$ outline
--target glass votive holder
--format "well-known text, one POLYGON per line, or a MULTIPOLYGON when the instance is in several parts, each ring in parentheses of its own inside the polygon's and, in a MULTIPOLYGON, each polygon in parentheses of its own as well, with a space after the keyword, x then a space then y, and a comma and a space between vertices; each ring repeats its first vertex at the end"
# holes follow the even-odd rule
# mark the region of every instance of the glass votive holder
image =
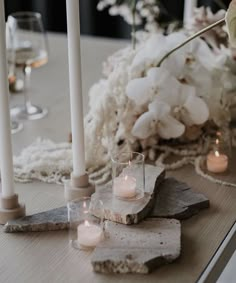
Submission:
POLYGON ((94 198, 88 197, 83 197, 69 202, 67 203, 69 227, 69 240, 72 247, 76 249, 80 249, 84 250, 91 249, 95 248, 104 238, 104 213, 103 204, 101 200, 94 198), (93 216, 93 212, 95 215, 99 215, 99 217, 93 216))
POLYGON ((143 198, 145 191, 145 165, 144 160, 145 158, 143 154, 136 152, 122 152, 124 153, 119 153, 111 157, 112 167, 112 185, 113 195, 117 198, 124 200, 130 201, 137 200, 143 198))
POLYGON ((231 148, 230 133, 225 128, 224 131, 217 131, 213 137, 212 138, 210 151, 207 156, 206 161, 207 170, 210 172, 215 173, 222 173, 226 171, 227 171, 228 167, 229 159, 231 155, 231 148))

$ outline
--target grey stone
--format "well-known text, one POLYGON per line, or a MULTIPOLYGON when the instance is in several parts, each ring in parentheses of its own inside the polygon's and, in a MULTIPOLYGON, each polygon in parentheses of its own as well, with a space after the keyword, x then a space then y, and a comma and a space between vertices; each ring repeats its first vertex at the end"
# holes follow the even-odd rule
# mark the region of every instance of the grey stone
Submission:
MULTIPOLYGON (((106 218, 119 222, 127 224, 136 223, 147 216, 153 218, 158 217, 183 219, 188 218, 197 213, 201 209, 209 207, 209 200, 204 195, 193 192, 187 184, 178 181, 172 178, 168 178, 159 183, 165 175, 162 171, 160 179, 152 177, 156 175, 156 167, 150 166, 146 172, 146 178, 148 178, 148 183, 151 187, 151 181, 155 187, 156 196, 147 194, 145 198, 137 202, 126 202, 118 200, 114 200, 111 194, 106 195, 107 193, 106 189, 99 191, 96 197, 100 197, 104 200, 106 218), (145 208, 143 201, 146 201, 147 206, 145 208), (113 206, 113 210, 110 210, 109 206, 113 206)), ((19 232, 64 230, 69 228, 69 226, 66 207, 61 207, 44 212, 9 221, 4 227, 4 231, 8 233, 19 232)))
POLYGON ((199 210, 209 207, 209 200, 202 194, 191 191, 193 190, 185 183, 180 182, 173 178, 167 178, 159 185, 157 195, 155 199, 155 204, 153 209, 149 216, 150 217, 159 217, 170 218, 183 219, 188 218, 199 212, 199 210))
MULTIPOLYGON (((96 190, 92 197, 98 199, 102 200, 104 207, 104 215, 105 219, 120 223, 127 224, 134 224, 139 222, 145 218, 153 207, 154 203, 154 198, 155 194, 159 189, 159 184, 164 180, 165 172, 163 168, 158 167, 150 165, 145 165, 145 193, 144 198, 133 201, 120 200, 113 195, 111 182, 105 186, 96 190)), ((134 173, 137 180, 143 176, 139 173, 143 168, 137 167, 134 173)), ((92 208, 93 214, 98 217, 102 216, 101 215, 101 211, 97 210, 93 210, 93 206, 92 208)))
POLYGON ((170 263, 179 257, 181 249, 181 226, 179 221, 174 219, 149 219, 143 221, 137 225, 124 225, 112 222, 109 221, 106 230, 108 234, 107 238, 97 246, 92 256, 91 261, 94 271, 101 273, 140 273, 145 274, 150 272, 162 264, 170 263))
POLYGON ((7 222, 4 227, 4 231, 8 233, 19 232, 45 231, 65 230, 69 228, 69 223, 67 217, 67 207, 62 207, 43 212, 28 216, 7 222))

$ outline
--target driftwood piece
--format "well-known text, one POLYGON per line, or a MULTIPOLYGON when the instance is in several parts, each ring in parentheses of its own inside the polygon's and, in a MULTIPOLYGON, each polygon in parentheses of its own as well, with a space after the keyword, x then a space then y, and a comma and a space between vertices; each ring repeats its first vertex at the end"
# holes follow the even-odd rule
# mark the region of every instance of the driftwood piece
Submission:
MULTIPOLYGON (((105 186, 96 191, 96 192, 92 197, 103 201, 104 209, 105 219, 120 223, 127 224, 132 224, 137 223, 144 219, 150 212, 153 207, 154 203, 154 197, 159 188, 159 184, 163 181, 165 173, 163 168, 150 165, 145 165, 145 196, 141 199, 133 201, 120 200, 113 195, 111 183, 109 183, 105 186)), ((143 169, 139 167, 135 170, 137 170, 136 178, 142 177, 142 174, 137 173, 143 169)), ((94 216, 101 216, 101 211, 94 210, 94 216)))
POLYGON ((188 218, 199 212, 199 210, 209 207, 209 200, 202 194, 193 192, 191 188, 185 183, 179 181, 173 178, 167 178, 159 185, 157 195, 155 199, 155 204, 153 209, 149 216, 150 217, 157 217, 170 218, 183 219, 188 218))
POLYGON ((172 262, 179 257, 181 248, 181 230, 180 221, 173 219, 158 219, 152 220, 148 219, 137 225, 123 225, 108 221, 107 230, 109 234, 109 238, 105 240, 97 246, 92 256, 91 262, 95 272, 104 273, 141 273, 145 274, 150 272, 160 265, 172 262))

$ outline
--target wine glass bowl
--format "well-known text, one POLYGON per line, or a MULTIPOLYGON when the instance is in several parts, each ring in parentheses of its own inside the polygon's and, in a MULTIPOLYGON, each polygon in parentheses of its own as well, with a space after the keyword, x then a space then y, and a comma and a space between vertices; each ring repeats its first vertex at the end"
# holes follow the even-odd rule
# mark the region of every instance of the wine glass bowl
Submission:
POLYGON ((39 106, 31 104, 30 87, 30 82, 32 69, 40 67, 44 65, 48 62, 48 51, 46 38, 42 22, 41 14, 33 12, 16 12, 8 16, 8 23, 10 35, 13 41, 14 59, 14 63, 16 68, 20 68, 23 72, 24 82, 24 104, 11 108, 11 116, 21 119, 33 120, 43 118, 48 112, 46 108, 42 108, 39 106))

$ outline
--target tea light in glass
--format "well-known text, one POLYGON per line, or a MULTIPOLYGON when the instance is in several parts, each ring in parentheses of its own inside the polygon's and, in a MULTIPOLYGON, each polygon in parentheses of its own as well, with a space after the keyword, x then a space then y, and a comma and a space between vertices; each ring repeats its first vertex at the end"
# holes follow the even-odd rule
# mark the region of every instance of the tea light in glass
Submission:
POLYGON ((124 200, 136 200, 141 198, 144 196, 145 188, 145 176, 144 159, 144 155, 136 152, 126 152, 114 155, 111 157, 112 162, 112 183, 113 195, 117 198, 124 200))
POLYGON ((219 151, 216 150, 215 152, 212 152, 207 155, 207 167, 208 171, 212 172, 213 173, 222 173, 226 171, 228 167, 228 159, 227 155, 223 154, 220 154, 219 151))
POLYGON ((70 225, 69 234, 70 242, 73 248, 85 250, 86 249, 92 249, 98 245, 104 238, 104 223, 103 218, 104 214, 103 205, 102 201, 93 197, 92 198, 88 197, 78 199, 68 202, 67 206, 68 210, 68 218, 70 225), (93 216, 94 213, 98 217, 93 216))
POLYGON ((80 246, 81 247, 87 248, 94 247, 103 239, 103 232, 102 228, 97 225, 94 224, 89 222, 88 220, 85 220, 84 223, 78 225, 77 228, 77 242, 80 246))

